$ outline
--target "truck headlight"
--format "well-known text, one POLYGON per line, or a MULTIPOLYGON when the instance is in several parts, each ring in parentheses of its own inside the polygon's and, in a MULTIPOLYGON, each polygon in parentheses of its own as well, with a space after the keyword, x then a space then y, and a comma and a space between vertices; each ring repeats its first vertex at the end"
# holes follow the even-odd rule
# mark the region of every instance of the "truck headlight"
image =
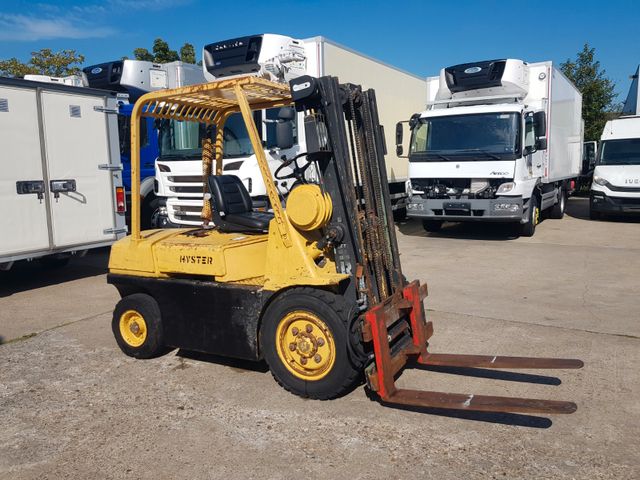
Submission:
POLYGON ((501 184, 497 190, 496 194, 502 194, 507 193, 511 191, 515 188, 515 182, 507 182, 502 184, 501 184))
POLYGON ((593 178, 593 182, 601 186, 607 186, 608 184, 608 182, 603 178, 599 176, 594 176, 593 178))

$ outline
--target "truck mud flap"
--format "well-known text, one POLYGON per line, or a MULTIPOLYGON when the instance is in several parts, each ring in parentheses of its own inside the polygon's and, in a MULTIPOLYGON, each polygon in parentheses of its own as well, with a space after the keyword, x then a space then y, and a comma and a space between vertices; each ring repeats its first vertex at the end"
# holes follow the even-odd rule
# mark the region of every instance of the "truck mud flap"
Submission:
POLYGON ((516 357, 431 353, 427 351, 428 341, 433 332, 432 323, 425 320, 423 300, 427 295, 427 286, 414 281, 381 303, 369 309, 364 315, 363 340, 373 342, 374 360, 366 369, 365 374, 369 388, 376 393, 383 404, 439 409, 503 413, 546 414, 566 414, 575 412, 577 408, 574 402, 510 397, 438 392, 396 388, 395 379, 404 368, 418 365, 440 367, 452 367, 498 369, 578 369, 583 367, 583 361, 574 359, 516 357))

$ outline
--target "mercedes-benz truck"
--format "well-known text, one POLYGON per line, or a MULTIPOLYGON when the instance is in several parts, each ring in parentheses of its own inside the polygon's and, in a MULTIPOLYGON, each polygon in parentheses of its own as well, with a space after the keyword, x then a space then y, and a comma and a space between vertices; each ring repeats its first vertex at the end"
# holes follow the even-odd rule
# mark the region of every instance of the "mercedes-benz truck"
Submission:
MULTIPOLYGON (((249 74, 260 75, 275 81, 285 82, 302 75, 320 76, 333 75, 344 81, 375 89, 379 107, 380 121, 384 127, 387 145, 393 145, 395 123, 411 114, 417 106, 426 104, 426 84, 424 79, 320 37, 301 40, 274 34, 262 34, 217 42, 205 46, 203 50, 203 68, 207 81, 249 74)), ((167 198, 165 225, 199 225, 202 206, 202 181, 201 140, 208 130, 201 126, 171 121, 163 121, 160 131, 160 152, 157 165, 158 194, 167 198)), ((238 114, 227 119, 224 134, 223 173, 239 176, 256 202, 266 199, 266 190, 242 119, 238 114)), ((305 152, 302 112, 294 115, 292 120, 280 118, 280 108, 256 112, 256 120, 272 173, 282 164, 282 160, 305 152), (293 140, 289 146, 278 145, 276 134, 278 122, 293 122, 293 140)), ((386 160, 390 190, 394 211, 401 213, 406 206, 407 161, 389 150, 386 160)), ((293 179, 277 180, 277 187, 285 196, 295 183, 293 179)))
MULTIPOLYGON (((517 59, 504 59, 463 64, 442 69, 439 76, 427 79, 428 110, 413 115, 408 123, 411 130, 409 153, 408 215, 421 220, 426 231, 437 231, 445 221, 462 222, 473 221, 518 223, 521 235, 532 237, 544 211, 552 218, 563 217, 567 199, 581 170, 583 141, 582 98, 577 88, 550 62, 527 63, 517 59)), ((402 150, 403 123, 396 126, 396 145, 399 154, 402 150)))
POLYGON ((623 116, 607 122, 602 133, 597 162, 594 172, 590 195, 590 219, 598 219, 610 214, 640 214, 640 92, 638 85, 639 67, 634 76, 628 96, 623 109, 623 116))

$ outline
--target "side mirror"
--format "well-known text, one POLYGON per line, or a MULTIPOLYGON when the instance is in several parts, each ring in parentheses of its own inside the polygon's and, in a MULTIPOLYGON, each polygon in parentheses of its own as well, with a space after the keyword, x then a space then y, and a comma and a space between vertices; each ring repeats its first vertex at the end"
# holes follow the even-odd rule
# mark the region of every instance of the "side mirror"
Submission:
POLYGON ((400 157, 401 156, 403 155, 403 127, 402 122, 398 122, 396 125, 396 155, 400 157))
POLYGON ((294 144, 293 125, 292 120, 288 120, 284 121, 280 121, 276 123, 276 139, 277 147, 282 150, 292 148, 294 144))
POLYGON ((546 113, 543 111, 538 111, 533 114, 533 118, 535 133, 536 137, 546 137, 546 113))
POLYGON ((536 146, 534 145, 529 145, 531 146, 526 146, 523 151, 523 155, 526 156, 530 155, 536 152, 537 150, 536 146))
POLYGON ((546 150, 547 148, 547 139, 543 137, 544 138, 538 138, 537 137, 535 146, 536 150, 546 150))

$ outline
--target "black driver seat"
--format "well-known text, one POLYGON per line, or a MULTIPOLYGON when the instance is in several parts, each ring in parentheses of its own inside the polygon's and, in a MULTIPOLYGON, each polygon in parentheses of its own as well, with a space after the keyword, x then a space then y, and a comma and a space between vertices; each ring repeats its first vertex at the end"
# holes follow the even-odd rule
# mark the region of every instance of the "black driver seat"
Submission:
POLYGON ((268 231, 270 221, 273 217, 273 213, 259 212, 253 211, 253 204, 250 196, 242 181, 235 175, 213 175, 208 178, 209 187, 211 194, 211 205, 214 224, 223 232, 264 232, 268 231))

